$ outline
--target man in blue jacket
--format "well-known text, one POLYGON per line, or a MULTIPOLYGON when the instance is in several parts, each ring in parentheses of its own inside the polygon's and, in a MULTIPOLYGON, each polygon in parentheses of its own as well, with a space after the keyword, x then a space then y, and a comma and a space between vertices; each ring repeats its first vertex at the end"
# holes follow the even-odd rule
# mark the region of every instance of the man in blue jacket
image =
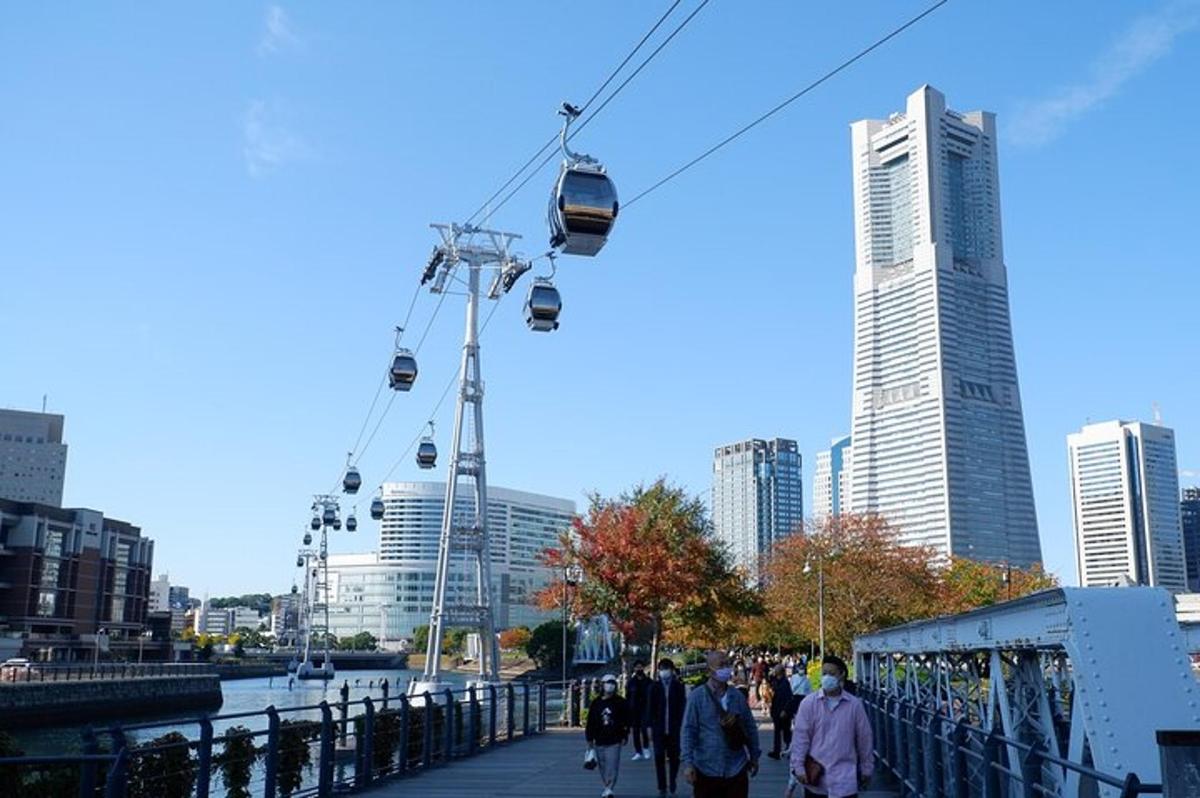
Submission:
POLYGON ((693 798, 748 798, 749 778, 757 774, 761 752, 756 724, 743 692, 728 686, 733 673, 725 652, 714 651, 707 654, 708 681, 689 692, 681 730, 681 763, 685 778, 693 787, 693 798), (722 718, 727 718, 728 729, 722 727, 722 718))
POLYGON ((659 796, 675 795, 680 761, 680 731, 687 698, 685 686, 677 677, 675 664, 670 658, 662 658, 658 664, 658 678, 649 686, 648 701, 648 721, 653 745, 659 796))

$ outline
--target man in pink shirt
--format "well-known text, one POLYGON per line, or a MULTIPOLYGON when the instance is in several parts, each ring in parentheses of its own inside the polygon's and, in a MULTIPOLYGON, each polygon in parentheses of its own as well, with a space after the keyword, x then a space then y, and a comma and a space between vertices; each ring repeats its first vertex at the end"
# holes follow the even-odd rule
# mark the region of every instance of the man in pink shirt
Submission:
POLYGON ((822 661, 821 689, 806 696, 800 704, 794 724, 790 763, 793 778, 805 787, 805 796, 828 796, 832 798, 850 798, 868 783, 873 773, 873 739, 868 718, 860 700, 843 690, 848 668, 844 661, 834 656, 825 656, 822 661), (810 756, 820 765, 821 775, 811 784, 807 777, 805 763, 810 756))

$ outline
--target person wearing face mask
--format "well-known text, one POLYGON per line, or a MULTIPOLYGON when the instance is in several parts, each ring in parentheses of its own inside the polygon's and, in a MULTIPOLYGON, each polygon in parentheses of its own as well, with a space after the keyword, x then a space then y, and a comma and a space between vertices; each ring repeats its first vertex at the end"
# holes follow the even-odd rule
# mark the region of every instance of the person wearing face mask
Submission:
POLYGON ((632 761, 651 759, 651 754, 649 750, 650 742, 647 732, 647 722, 646 713, 648 701, 648 691, 650 687, 650 680, 646 675, 644 662, 636 661, 634 668, 634 673, 627 683, 626 692, 631 714, 631 728, 635 752, 632 757, 632 761))
POLYGON ((714 650, 706 656, 709 679, 688 694, 681 729, 681 762, 685 780, 692 784, 694 798, 747 798, 749 791, 749 778, 757 774, 761 752, 757 727, 743 692, 728 685, 732 676, 728 655, 714 650))
POLYGON ((603 786, 602 798, 611 798, 618 777, 622 747, 628 739, 630 727, 630 714, 628 704, 624 697, 617 694, 617 680, 614 674, 605 674, 601 680, 601 694, 592 701, 589 707, 585 735, 589 748, 594 750, 603 786))
POLYGON ((790 765, 793 778, 805 787, 805 796, 828 796, 832 798, 849 798, 865 787, 873 774, 873 738, 868 718, 860 700, 845 690, 847 671, 846 662, 831 654, 822 659, 821 688, 811 693, 802 700, 794 723, 790 765))
POLYGON ((675 664, 670 658, 663 658, 658 664, 658 679, 654 680, 649 687, 648 707, 648 722, 653 746, 659 796, 675 795, 680 762, 680 732, 687 698, 685 686, 676 676, 675 664), (669 760, 669 775, 666 769, 669 760))

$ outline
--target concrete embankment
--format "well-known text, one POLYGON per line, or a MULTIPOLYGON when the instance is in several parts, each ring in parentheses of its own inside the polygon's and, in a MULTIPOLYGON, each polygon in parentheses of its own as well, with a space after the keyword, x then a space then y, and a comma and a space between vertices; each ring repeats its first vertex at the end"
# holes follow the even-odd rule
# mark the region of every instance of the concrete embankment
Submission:
POLYGON ((183 711, 206 711, 218 709, 223 702, 218 675, 208 675, 147 677, 88 681, 7 684, 0 686, 0 728, 27 728, 62 725, 78 725, 148 714, 160 714, 183 711))
POLYGON ((229 680, 274 677, 286 677, 287 669, 285 664, 266 663, 262 664, 216 664, 213 669, 222 681, 229 680))

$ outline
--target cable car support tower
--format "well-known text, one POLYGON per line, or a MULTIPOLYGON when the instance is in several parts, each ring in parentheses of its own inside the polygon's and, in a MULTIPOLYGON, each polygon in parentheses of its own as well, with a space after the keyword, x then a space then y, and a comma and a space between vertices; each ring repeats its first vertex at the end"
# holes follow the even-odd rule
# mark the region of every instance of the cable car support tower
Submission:
POLYGON ((532 264, 514 257, 510 248, 520 235, 458 224, 432 224, 442 241, 435 247, 420 281, 434 293, 447 293, 452 282, 463 283, 455 272, 461 267, 466 270, 466 322, 450 456, 425 666, 422 678, 410 685, 410 695, 434 694, 450 686, 441 679, 440 661, 443 635, 449 628, 468 628, 479 634, 478 678, 483 683, 499 683, 499 660, 491 593, 491 571, 483 417, 484 386, 480 369, 478 312, 482 272, 488 271, 492 278, 486 297, 494 301, 507 293, 532 264), (449 591, 451 566, 457 561, 474 572, 474 596, 465 586, 471 577, 457 583, 464 588, 449 591), (459 478, 473 481, 473 503, 464 502, 458 495, 459 478))

